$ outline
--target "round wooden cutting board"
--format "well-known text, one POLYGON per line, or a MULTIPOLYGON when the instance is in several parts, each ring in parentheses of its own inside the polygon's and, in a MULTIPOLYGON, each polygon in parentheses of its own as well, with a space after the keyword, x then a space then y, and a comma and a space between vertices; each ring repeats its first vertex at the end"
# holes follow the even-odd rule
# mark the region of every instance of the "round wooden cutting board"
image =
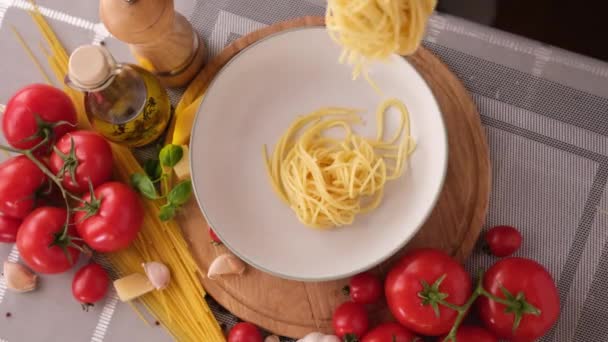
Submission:
MULTIPOLYGON (((420 231, 402 251, 373 270, 383 275, 389 267, 405 250, 418 247, 432 247, 442 249, 462 261, 470 254, 476 242, 486 215, 490 188, 490 165, 485 137, 476 106, 461 83, 440 60, 426 49, 420 48, 416 54, 408 58, 431 88, 440 106, 448 132, 449 156, 448 168, 444 187, 434 210, 420 231)), ((339 304, 347 299, 340 290, 349 280, 308 283, 281 279, 249 267, 243 276, 227 276, 219 280, 213 280, 203 277, 202 281, 207 292, 228 310, 242 319, 256 324, 277 334, 297 338, 313 331, 331 332, 331 314, 339 304)), ((202 271, 206 273, 210 264, 217 255, 230 252, 224 247, 212 245, 207 230, 207 225, 196 204, 194 200, 179 220, 191 246, 193 254, 202 271)), ((323 18, 306 17, 270 26, 243 37, 232 43, 206 67, 198 77, 205 80, 204 89, 226 62, 240 51, 260 39, 277 32, 295 27, 324 25, 323 18)), ((372 321, 389 319, 390 315, 385 307, 371 308, 372 321)))

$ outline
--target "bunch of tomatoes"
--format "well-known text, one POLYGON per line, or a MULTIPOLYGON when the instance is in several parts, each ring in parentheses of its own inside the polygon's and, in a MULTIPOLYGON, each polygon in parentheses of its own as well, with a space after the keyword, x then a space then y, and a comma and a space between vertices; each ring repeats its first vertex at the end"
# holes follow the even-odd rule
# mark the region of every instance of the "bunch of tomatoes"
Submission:
MULTIPOLYGON (((516 257, 508 257, 520 247, 522 240, 521 234, 513 227, 499 226, 491 229, 485 234, 485 245, 491 254, 503 258, 490 267, 486 272, 480 271, 477 282, 473 286, 471 278, 460 263, 444 252, 436 249, 418 249, 407 252, 389 271, 384 282, 376 275, 368 272, 357 275, 351 278, 345 290, 350 300, 343 303, 334 311, 332 323, 335 336, 343 341, 378 342, 404 342, 421 341, 420 336, 429 336, 435 341, 479 342, 495 342, 501 339, 522 342, 536 340, 545 334, 557 320, 559 313, 559 295, 550 273, 541 265, 534 260, 516 257), (368 309, 382 305, 383 297, 396 322, 388 322, 380 324, 371 329, 368 309), (483 326, 461 325, 467 315, 475 309, 483 326)), ((239 323, 230 331, 229 342, 262 342, 262 336, 251 323, 239 323)))
MULTIPOLYGON (((143 208, 136 192, 127 185, 119 182, 111 181, 113 162, 111 146, 103 137, 92 131, 75 131, 77 120, 76 111, 70 98, 61 90, 47 85, 33 84, 20 90, 9 100, 2 118, 2 128, 5 139, 11 147, 0 146, 4 150, 18 155, 12 157, 0 164, 0 242, 16 243, 21 260, 35 272, 46 274, 62 273, 70 269, 78 260, 81 253, 91 254, 91 250, 102 252, 113 252, 127 247, 137 235, 143 222, 143 208)), ((91 304, 104 297, 109 284, 109 277, 102 267, 94 263, 90 263, 77 272, 73 282, 73 294, 82 303, 91 304)))

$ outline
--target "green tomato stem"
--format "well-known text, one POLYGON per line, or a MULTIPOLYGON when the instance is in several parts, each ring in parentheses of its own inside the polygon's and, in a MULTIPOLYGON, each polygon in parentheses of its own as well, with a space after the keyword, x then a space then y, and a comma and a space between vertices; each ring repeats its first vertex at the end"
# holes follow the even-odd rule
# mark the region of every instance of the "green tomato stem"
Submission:
POLYGON ((458 330, 470 308, 478 297, 486 291, 483 288, 483 277, 484 271, 479 269, 477 283, 476 287, 471 296, 462 306, 457 306, 451 303, 447 303, 443 300, 438 303, 454 310, 458 312, 457 317, 450 331, 446 337, 443 341, 456 341, 456 335, 458 330))

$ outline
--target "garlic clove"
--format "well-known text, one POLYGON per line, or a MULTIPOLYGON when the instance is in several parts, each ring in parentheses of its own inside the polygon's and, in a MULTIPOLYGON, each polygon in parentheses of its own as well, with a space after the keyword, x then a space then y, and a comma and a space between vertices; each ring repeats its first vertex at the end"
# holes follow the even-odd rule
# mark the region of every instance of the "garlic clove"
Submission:
POLYGON ((222 254, 214 259, 209 268, 207 276, 211 279, 216 279, 220 276, 225 275, 240 275, 244 273, 246 266, 244 262, 237 257, 231 254, 222 254))
POLYGON ((29 292, 35 290, 37 285, 37 276, 27 268, 21 264, 5 261, 3 267, 3 271, 6 282, 7 288, 13 291, 21 293, 29 292))
POLYGON ((298 342, 341 342, 341 341, 337 336, 333 335, 328 335, 318 332, 312 332, 297 341, 298 342))
POLYGON ((157 290, 161 290, 166 288, 170 281, 171 277, 169 268, 165 264, 155 261, 151 261, 153 262, 142 263, 142 267, 143 267, 146 275, 152 284, 157 290))
POLYGON ((264 342, 280 342, 280 338, 278 336, 274 335, 270 335, 265 338, 264 342))

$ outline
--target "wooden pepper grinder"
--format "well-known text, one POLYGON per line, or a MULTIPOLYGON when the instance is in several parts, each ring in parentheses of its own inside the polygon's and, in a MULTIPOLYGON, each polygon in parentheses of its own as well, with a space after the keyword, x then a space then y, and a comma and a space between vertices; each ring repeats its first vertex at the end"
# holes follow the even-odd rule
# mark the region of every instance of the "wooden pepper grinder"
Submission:
POLYGON ((140 65, 157 76, 165 87, 179 87, 187 85, 203 66, 206 56, 206 49, 203 42, 184 16, 175 12, 173 0, 100 0, 100 18, 110 33, 120 40, 129 44, 132 52, 140 65))

